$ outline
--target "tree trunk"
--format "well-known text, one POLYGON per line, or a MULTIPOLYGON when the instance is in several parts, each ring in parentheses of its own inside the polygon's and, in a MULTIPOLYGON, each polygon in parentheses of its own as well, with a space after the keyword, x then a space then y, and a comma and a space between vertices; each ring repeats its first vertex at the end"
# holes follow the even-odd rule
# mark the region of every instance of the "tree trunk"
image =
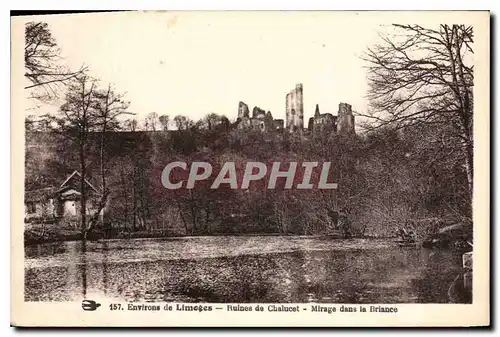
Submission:
POLYGON ((469 193, 471 202, 472 202, 473 192, 473 147, 468 144, 467 143, 464 147, 465 157, 465 167, 467 176, 469 193))
POLYGON ((80 209, 81 225, 81 229, 84 239, 86 238, 86 203, 85 168, 85 159, 84 146, 85 144, 83 140, 83 134, 80 141, 79 148, 80 170, 81 170, 80 181, 81 205, 80 209))
POLYGON ((463 65, 461 57, 460 43, 458 33, 458 26, 453 25, 451 31, 445 30, 447 42, 446 46, 451 67, 452 85, 451 87, 458 103, 458 111, 457 113, 464 144, 462 145, 465 157, 465 166, 468 183, 469 194, 472 201, 473 187, 473 155, 471 131, 471 126, 472 114, 468 89, 468 86, 465 79, 463 71, 463 65))
MULTIPOLYGON (((103 124, 103 128, 101 133, 100 148, 100 167, 102 183, 102 193, 106 193, 106 178, 105 174, 104 153, 104 144, 105 140, 106 124, 106 120, 104 120, 103 124)), ((104 225, 104 207, 101 221, 104 225)))
POLYGON ((176 198, 175 197, 177 203, 179 214, 183 223, 185 230, 185 234, 188 235, 189 235, 189 229, 185 218, 182 212, 181 204, 180 203, 179 198, 177 195, 176 198))
POLYGON ((459 39, 458 30, 457 26, 454 26, 455 30, 455 48, 456 60, 458 71, 458 78, 460 82, 459 86, 462 104, 461 118, 460 120, 462 124, 464 137, 466 139, 465 144, 465 164, 470 197, 472 201, 473 191, 473 141, 472 132, 473 110, 471 106, 471 98, 469 92, 469 85, 464 73, 464 67, 460 47, 461 42, 459 39))
POLYGON ((193 232, 195 232, 196 234, 197 229, 196 212, 194 204, 194 199, 192 189, 189 190, 190 200, 190 207, 192 216, 193 226, 193 232))
POLYGON ((128 193, 127 185, 125 181, 125 174, 123 170, 121 172, 121 178, 122 190, 124 201, 124 223, 126 227, 128 223, 129 208, 128 201, 128 197, 127 193, 128 193))
POLYGON ((136 190, 135 171, 135 169, 134 168, 134 177, 132 189, 133 201, 133 225, 132 229, 135 233, 136 229, 137 209, 136 190))
POLYGON ((99 215, 104 208, 107 202, 107 200, 109 193, 106 191, 101 197, 101 198, 93 215, 90 216, 89 220, 89 224, 85 232, 85 238, 87 234, 87 233, 91 232, 97 223, 98 221, 99 215))

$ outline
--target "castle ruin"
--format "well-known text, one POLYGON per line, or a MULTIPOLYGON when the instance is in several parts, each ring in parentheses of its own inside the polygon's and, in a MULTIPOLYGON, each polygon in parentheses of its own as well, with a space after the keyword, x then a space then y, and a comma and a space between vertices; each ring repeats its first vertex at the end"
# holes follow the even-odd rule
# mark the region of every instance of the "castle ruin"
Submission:
POLYGON ((355 133, 355 118, 352 112, 352 105, 345 103, 339 103, 338 111, 336 116, 330 113, 320 113, 319 104, 316 105, 315 113, 313 117, 309 118, 308 127, 309 132, 319 132, 330 131, 335 133, 344 134, 351 134, 355 133))
POLYGON ((295 88, 286 95, 286 103, 285 105, 286 119, 273 119, 271 111, 267 111, 255 106, 250 117, 250 111, 247 104, 239 101, 238 110, 237 128, 241 130, 255 130, 264 132, 286 130, 289 132, 302 132, 306 130, 311 133, 327 131, 342 134, 355 134, 355 119, 352 110, 352 105, 345 103, 339 103, 337 115, 329 113, 320 113, 319 106, 320 105, 316 104, 315 114, 309 120, 307 129, 304 129, 303 85, 298 83, 295 88))
POLYGON ((238 129, 242 130, 246 130, 250 129, 259 131, 266 132, 278 129, 280 124, 279 119, 274 120, 270 111, 266 111, 256 106, 252 109, 252 116, 250 117, 249 109, 247 104, 243 102, 239 102, 238 109, 238 129))

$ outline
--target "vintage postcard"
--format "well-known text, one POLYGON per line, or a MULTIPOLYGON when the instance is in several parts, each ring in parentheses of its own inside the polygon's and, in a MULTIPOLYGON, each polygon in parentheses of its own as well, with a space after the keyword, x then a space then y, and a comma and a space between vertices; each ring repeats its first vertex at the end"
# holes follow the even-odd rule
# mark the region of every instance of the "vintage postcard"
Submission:
POLYGON ((116 326, 247 327, 488 326, 490 322, 489 170, 490 124, 490 14, 486 11, 425 12, 245 11, 133 11, 125 12, 15 16, 11 17, 12 67, 12 117, 11 322, 12 326, 116 326))

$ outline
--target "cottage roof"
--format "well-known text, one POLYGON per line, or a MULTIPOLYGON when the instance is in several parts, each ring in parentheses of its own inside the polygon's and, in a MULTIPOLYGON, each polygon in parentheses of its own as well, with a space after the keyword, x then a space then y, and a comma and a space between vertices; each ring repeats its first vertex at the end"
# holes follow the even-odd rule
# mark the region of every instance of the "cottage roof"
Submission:
MULTIPOLYGON (((29 191, 25 191, 25 202, 35 202, 44 201, 55 197, 68 190, 73 188, 78 190, 78 184, 71 184, 73 179, 81 177, 81 175, 78 171, 74 171, 71 175, 69 175, 59 187, 52 186, 29 191)), ((85 180, 86 184, 95 192, 100 193, 86 178, 85 180)))
MULTIPOLYGON (((81 177, 81 174, 77 171, 76 170, 61 184, 60 189, 67 187, 71 180, 73 178, 76 176, 81 177)), ((86 184, 96 192, 99 193, 99 192, 86 178, 85 180, 86 184)))

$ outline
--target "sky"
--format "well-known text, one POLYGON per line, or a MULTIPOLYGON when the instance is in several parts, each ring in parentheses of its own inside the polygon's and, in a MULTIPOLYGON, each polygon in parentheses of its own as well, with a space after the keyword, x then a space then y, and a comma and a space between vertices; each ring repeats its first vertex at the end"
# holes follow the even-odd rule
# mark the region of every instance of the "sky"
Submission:
MULTIPOLYGON (((360 58, 367 49, 379 40, 377 33, 385 30, 375 16, 361 13, 298 12, 130 12, 126 13, 111 13, 55 15, 19 18, 16 27, 24 27, 24 21, 39 20, 47 22, 66 63, 76 70, 83 64, 89 67, 91 75, 99 78, 103 87, 110 83, 131 102, 129 110, 137 114, 137 119, 141 120, 150 112, 172 116, 181 114, 196 120, 211 112, 226 115, 231 121, 236 118, 239 100, 247 103, 250 109, 257 106, 272 113, 274 118, 285 118, 285 95, 301 82, 304 89, 304 121, 314 114, 315 105, 319 104, 321 112, 337 113, 340 101, 352 104, 353 110, 365 113, 368 105, 366 98, 367 88, 365 62, 360 58)), ((36 113, 57 112, 58 106, 41 106, 36 113)))

